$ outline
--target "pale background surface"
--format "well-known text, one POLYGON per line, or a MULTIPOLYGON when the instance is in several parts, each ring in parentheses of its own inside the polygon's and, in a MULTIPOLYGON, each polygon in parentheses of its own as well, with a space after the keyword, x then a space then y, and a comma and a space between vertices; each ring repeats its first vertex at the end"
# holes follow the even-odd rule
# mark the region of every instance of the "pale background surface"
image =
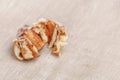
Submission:
POLYGON ((120 80, 120 0, 0 0, 0 80, 120 80), (56 20, 62 23, 66 26, 69 36, 68 42, 69 44, 63 48, 62 53, 63 51, 63 55, 59 58, 55 57, 50 54, 50 50, 45 47, 41 52, 40 50, 41 56, 41 57, 35 60, 29 61, 19 61, 14 57, 12 49, 12 40, 15 39, 16 33, 18 28, 22 27, 25 24, 31 25, 33 23, 37 21, 37 20, 42 17, 49 18, 55 20, 56 20))

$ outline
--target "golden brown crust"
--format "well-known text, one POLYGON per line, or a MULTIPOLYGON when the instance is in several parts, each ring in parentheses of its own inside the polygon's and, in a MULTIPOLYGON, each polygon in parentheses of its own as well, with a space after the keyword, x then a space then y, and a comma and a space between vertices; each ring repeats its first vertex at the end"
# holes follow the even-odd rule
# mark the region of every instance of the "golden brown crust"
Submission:
POLYGON ((47 23, 47 27, 46 25, 47 30, 48 42, 49 45, 52 39, 53 33, 56 27, 56 24, 52 21, 49 20, 47 23))
POLYGON ((67 40, 67 36, 64 26, 61 25, 51 20, 43 19, 42 19, 37 23, 32 26, 34 27, 26 28, 28 27, 21 28, 20 33, 18 36, 18 37, 14 42, 14 52, 16 56, 19 60, 28 60, 36 58, 40 56, 41 55, 37 52, 42 49, 43 45, 44 46, 47 42, 49 46, 49 48, 52 48, 52 53, 55 55, 60 56, 61 54, 61 49, 64 45, 66 40, 67 40))
POLYGON ((32 54, 35 59, 36 58, 40 56, 40 54, 34 49, 34 45, 30 43, 30 40, 29 42, 27 38, 26 40, 28 48, 32 51, 32 54))
POLYGON ((41 37, 38 36, 34 31, 30 30, 28 30, 26 36, 32 43, 39 51, 45 44, 42 40, 41 37))
POLYGON ((35 46, 31 44, 31 42, 26 38, 27 39, 23 39, 14 41, 14 52, 15 54, 19 60, 24 60, 22 59, 27 60, 28 60, 39 57, 40 56, 37 50, 37 48, 35 48, 35 46), (17 49, 16 50, 16 48, 17 48, 17 49))
POLYGON ((44 22, 40 22, 36 24, 30 29, 33 31, 37 34, 38 34, 41 39, 46 43, 48 42, 47 32, 46 23, 44 22))

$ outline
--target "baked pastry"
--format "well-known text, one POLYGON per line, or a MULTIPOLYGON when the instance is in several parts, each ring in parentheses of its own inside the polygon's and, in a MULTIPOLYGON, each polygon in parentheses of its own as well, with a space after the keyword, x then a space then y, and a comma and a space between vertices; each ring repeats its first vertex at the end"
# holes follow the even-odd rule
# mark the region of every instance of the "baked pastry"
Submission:
POLYGON ((67 38, 67 34, 65 30, 64 26, 59 23, 53 21, 48 19, 41 19, 31 27, 26 26, 22 28, 19 30, 17 35, 18 35, 17 39, 15 39, 14 44, 14 52, 16 57, 20 60, 27 60, 36 58, 40 56, 39 52, 38 51, 42 49, 45 44, 48 44, 49 48, 52 48, 52 53, 59 56, 61 55, 61 49, 66 43, 67 38))

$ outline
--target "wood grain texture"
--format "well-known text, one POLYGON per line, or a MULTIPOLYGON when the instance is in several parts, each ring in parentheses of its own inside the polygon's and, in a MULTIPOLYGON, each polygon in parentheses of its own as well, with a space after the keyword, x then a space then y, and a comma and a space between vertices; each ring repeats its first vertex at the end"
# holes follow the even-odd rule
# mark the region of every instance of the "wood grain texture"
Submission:
POLYGON ((120 0, 0 0, 0 55, 0 80, 120 80, 120 25, 120 0), (41 56, 38 59, 30 61, 19 61, 14 57, 13 53, 12 44, 13 46, 12 40, 15 39, 16 33, 17 33, 17 29, 21 27, 26 24, 31 25, 35 22, 42 17, 52 19, 60 22, 64 24, 67 30, 69 36, 68 43, 62 50, 63 55, 59 58, 52 55, 51 56, 50 50, 45 47, 40 52, 41 56))

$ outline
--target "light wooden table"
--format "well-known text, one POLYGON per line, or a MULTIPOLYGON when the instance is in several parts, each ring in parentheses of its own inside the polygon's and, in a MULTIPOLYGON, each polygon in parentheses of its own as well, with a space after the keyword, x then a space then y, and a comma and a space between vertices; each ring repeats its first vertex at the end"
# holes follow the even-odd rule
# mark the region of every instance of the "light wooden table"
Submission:
POLYGON ((0 0, 0 80, 120 80, 120 0, 0 0), (41 57, 37 59, 30 61, 20 61, 15 58, 13 54, 12 41, 15 37, 17 32, 17 29, 21 27, 26 24, 31 25, 35 22, 42 17, 51 19, 56 20, 62 23, 66 26, 68 34, 69 34, 68 45, 64 47, 62 51, 63 55, 62 56, 58 58, 50 54, 50 50, 45 47, 41 52, 40 50, 41 57))

